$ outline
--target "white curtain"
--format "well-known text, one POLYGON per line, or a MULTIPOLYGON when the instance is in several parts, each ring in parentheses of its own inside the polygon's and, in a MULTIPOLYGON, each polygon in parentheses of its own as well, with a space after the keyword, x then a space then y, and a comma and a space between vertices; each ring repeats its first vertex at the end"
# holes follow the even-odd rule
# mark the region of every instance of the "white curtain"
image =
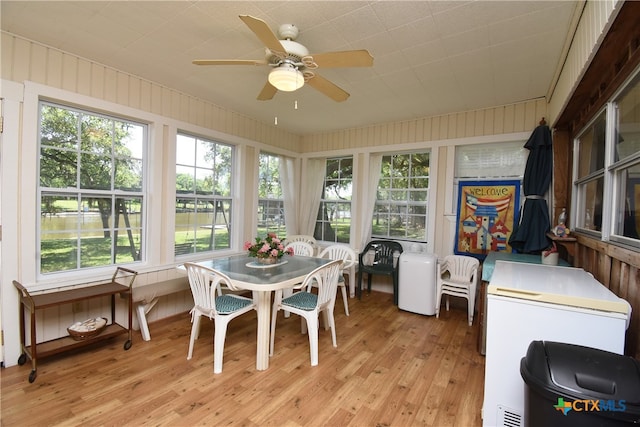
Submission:
POLYGON ((381 171, 382 158, 382 154, 371 154, 369 157, 369 166, 367 186, 364 189, 365 193, 363 199, 361 221, 361 237, 360 248, 364 248, 371 238, 372 221, 375 204, 381 171))
POLYGON ((315 158, 306 160, 306 166, 302 168, 301 191, 298 206, 298 234, 308 235, 313 236, 322 194, 321 194, 326 172, 326 158, 315 158))
POLYGON ((298 216, 296 210, 296 205, 297 183, 299 182, 299 178, 296 173, 296 163, 295 159, 288 157, 280 156, 279 169, 280 177, 280 181, 282 188, 286 231, 287 235, 292 235, 299 234, 298 229, 298 216))

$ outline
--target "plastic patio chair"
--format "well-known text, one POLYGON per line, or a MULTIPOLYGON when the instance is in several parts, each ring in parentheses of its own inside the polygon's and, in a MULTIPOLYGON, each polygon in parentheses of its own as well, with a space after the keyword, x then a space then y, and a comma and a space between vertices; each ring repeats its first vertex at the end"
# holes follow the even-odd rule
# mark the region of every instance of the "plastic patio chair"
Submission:
POLYGON ((320 258, 325 258, 343 261, 342 268, 342 273, 339 278, 338 286, 341 290, 342 294, 344 307, 346 316, 349 316, 348 300, 345 280, 344 279, 344 273, 348 274, 350 285, 349 284, 350 289, 355 289, 355 266, 357 262, 357 256, 354 250, 348 246, 343 244, 335 244, 327 247, 317 256, 320 258))
POLYGON ((470 327, 473 321, 477 284, 477 277, 479 265, 478 259, 469 256, 457 255, 448 255, 444 259, 437 277, 436 292, 436 317, 439 317, 442 294, 446 295, 446 310, 449 311, 449 295, 467 299, 468 313, 468 323, 470 327))
POLYGON ((337 347, 334 316, 333 316, 339 276, 341 272, 342 260, 335 260, 317 268, 306 276, 303 282, 295 288, 304 289, 284 299, 282 290, 276 292, 273 307, 271 330, 270 355, 273 356, 274 351, 276 320, 278 311, 283 310, 300 315, 302 319, 302 333, 308 332, 309 337, 311 366, 316 366, 318 362, 318 333, 320 312, 325 312, 325 329, 331 329, 333 347, 337 347), (318 288, 317 294, 311 292, 311 285, 318 288))
POLYGON ((316 239, 312 236, 308 235, 292 235, 285 237, 284 241, 285 245, 296 242, 304 242, 312 245, 314 255, 318 247, 316 239))
POLYGON ((191 263, 184 263, 187 273, 194 301, 194 306, 191 311, 192 319, 192 324, 187 361, 192 358, 194 343, 199 334, 201 316, 206 316, 214 321, 214 342, 213 346, 214 360, 214 373, 222 373, 224 345, 228 323, 235 318, 257 308, 253 300, 242 296, 231 294, 222 294, 221 284, 233 291, 237 290, 230 278, 222 273, 206 267, 191 263))
POLYGON ((293 256, 306 256, 310 257, 314 256, 315 249, 310 243, 302 241, 296 241, 292 242, 288 242, 285 246, 285 250, 289 248, 293 248, 293 256))
POLYGON ((362 291, 362 277, 364 273, 368 273, 368 292, 371 293, 371 285, 372 275, 386 275, 392 277, 393 285, 393 301, 396 306, 398 303, 398 257, 403 251, 401 244, 395 241, 383 240, 373 240, 368 243, 364 249, 359 255, 358 287, 357 288, 358 298, 361 299, 362 291), (372 260, 368 260, 371 256, 372 260))

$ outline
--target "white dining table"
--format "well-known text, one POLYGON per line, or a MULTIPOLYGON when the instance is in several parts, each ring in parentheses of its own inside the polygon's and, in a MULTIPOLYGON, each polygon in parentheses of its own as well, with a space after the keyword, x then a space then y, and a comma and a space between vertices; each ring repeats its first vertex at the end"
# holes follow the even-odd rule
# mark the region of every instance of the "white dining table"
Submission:
POLYGON ((272 309, 271 304, 271 295, 273 291, 291 288, 302 282, 307 275, 317 268, 333 260, 302 256, 283 256, 280 263, 273 266, 266 266, 257 264, 255 258, 251 258, 244 254, 221 258, 217 258, 195 263, 225 273, 233 281, 233 285, 238 288, 252 291, 256 305, 257 317, 257 352, 256 369, 260 371, 268 369, 269 363, 270 317, 272 309))

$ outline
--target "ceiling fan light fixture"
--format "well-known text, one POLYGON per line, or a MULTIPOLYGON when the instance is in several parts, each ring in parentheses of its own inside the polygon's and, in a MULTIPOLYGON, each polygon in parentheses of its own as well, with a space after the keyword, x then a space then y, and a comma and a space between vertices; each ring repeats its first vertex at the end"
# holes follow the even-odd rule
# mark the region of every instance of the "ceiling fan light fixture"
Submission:
POLYGON ((293 66, 288 64, 283 64, 283 65, 272 70, 269 74, 268 79, 269 83, 279 90, 282 91, 291 92, 301 88, 304 84, 304 77, 302 73, 293 66))

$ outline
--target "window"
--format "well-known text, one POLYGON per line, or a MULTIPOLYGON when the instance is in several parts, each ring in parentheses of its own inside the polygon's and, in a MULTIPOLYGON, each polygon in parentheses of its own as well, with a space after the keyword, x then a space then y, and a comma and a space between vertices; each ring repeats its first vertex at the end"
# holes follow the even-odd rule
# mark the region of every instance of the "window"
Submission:
POLYGON ((613 138, 615 141, 612 170, 613 172, 614 202, 613 229, 611 239, 616 240, 636 246, 640 246, 640 75, 638 75, 618 98, 614 105, 617 121, 613 138))
POLYGON ((198 252, 212 251, 230 248, 232 195, 231 180, 232 176, 233 148, 228 145, 185 134, 178 134, 176 153, 176 198, 175 231, 175 256, 198 252))
POLYGON ((39 243, 39 272, 43 274, 134 262, 141 259, 143 246, 144 190, 144 154, 147 138, 147 125, 41 101, 39 105, 39 130, 40 140, 39 179, 40 218, 39 243))
POLYGON ((402 239, 414 241, 427 242, 426 227, 428 208, 427 204, 429 189, 429 168, 430 152, 422 153, 399 154, 387 156, 383 156, 381 173, 373 217, 372 236, 377 237, 402 239))
MULTIPOLYGON (((528 155, 528 150, 524 148, 525 141, 510 141, 504 142, 456 146, 455 157, 454 188, 454 195, 452 202, 458 201, 458 185, 460 180, 495 180, 516 179, 522 181, 528 155)), ((523 200, 522 187, 519 199, 523 200)))
POLYGON ((455 156, 455 178, 458 180, 475 179, 491 179, 522 178, 526 163, 528 152, 524 147, 525 141, 515 141, 511 142, 505 142, 459 146, 456 147, 455 156))
POLYGON ((259 155, 258 210, 258 230, 257 235, 261 237, 266 237, 268 233, 272 232, 282 236, 286 233, 283 198, 282 187, 280 181, 280 160, 278 156, 262 153, 259 155))
POLYGON ((575 227, 584 232, 599 236, 604 240, 608 240, 640 248, 640 73, 636 72, 635 76, 592 122, 580 132, 574 142, 574 150, 577 154, 576 166, 574 170, 574 186, 575 190, 574 207, 575 227))
POLYGON ((583 130, 576 140, 578 156, 576 176, 576 200, 577 204, 576 215, 576 227, 586 230, 601 232, 603 207, 605 152, 606 120, 606 111, 602 111, 588 127, 583 130))
POLYGON ((326 170, 321 199, 314 234, 316 240, 329 242, 350 243, 351 210, 353 165, 353 157, 349 157, 329 158, 326 162, 326 170))

